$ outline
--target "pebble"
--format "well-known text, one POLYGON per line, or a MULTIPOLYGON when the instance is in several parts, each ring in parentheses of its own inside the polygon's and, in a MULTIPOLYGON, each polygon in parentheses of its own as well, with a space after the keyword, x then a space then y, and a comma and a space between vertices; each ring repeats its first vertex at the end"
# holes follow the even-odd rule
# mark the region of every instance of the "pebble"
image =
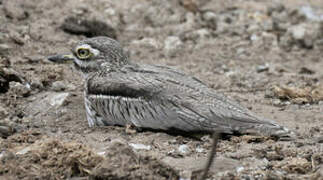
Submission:
POLYGON ((192 34, 195 34, 197 38, 198 39, 202 38, 203 39, 208 38, 210 35, 210 33, 208 29, 204 28, 200 29, 199 29, 193 32, 195 33, 192 34))
POLYGON ((244 169, 244 167, 237 167, 236 169, 237 173, 239 173, 243 171, 244 169))
POLYGON ((27 18, 28 16, 28 14, 21 5, 21 1, 17 0, 7 0, 9 1, 4 1, 3 6, 4 11, 6 15, 7 16, 14 19, 22 20, 27 18))
POLYGON ((183 144, 184 145, 181 145, 178 147, 178 151, 183 154, 187 153, 188 151, 189 153, 189 147, 187 145, 183 144))
POLYGON ((217 17, 215 13, 213 12, 207 11, 209 12, 204 13, 202 17, 207 23, 207 26, 213 29, 216 29, 217 27, 217 17))
POLYGON ((258 73, 268 71, 269 69, 269 64, 267 63, 264 65, 260 65, 256 67, 258 68, 256 68, 258 73))
POLYGON ((131 42, 131 44, 136 45, 137 45, 150 48, 158 49, 162 46, 161 43, 159 43, 156 39, 152 38, 148 38, 146 37, 144 38, 139 40, 135 40, 131 42))
POLYGON ((196 152, 200 153, 205 152, 205 149, 203 148, 197 147, 196 150, 196 152))
POLYGON ((57 91, 64 91, 66 88, 66 84, 62 81, 56 81, 52 83, 51 88, 52 90, 57 91))
POLYGON ((30 95, 31 89, 29 84, 24 85, 18 82, 12 81, 9 83, 10 91, 19 96, 26 97, 30 95))
POLYGON ((166 55, 171 56, 177 55, 176 54, 179 50, 183 43, 182 42, 179 37, 175 36, 170 36, 166 38, 164 42, 164 47, 166 55))
POLYGON ((3 55, 7 55, 9 51, 11 48, 9 45, 5 44, 0 44, 0 54, 3 55))
POLYGON ((59 107, 63 105, 67 98, 70 94, 68 93, 56 93, 49 95, 49 103, 52 107, 53 106, 59 107))
POLYGON ((0 105, 0 120, 1 120, 8 116, 8 111, 0 105))
POLYGON ((129 143, 129 144, 133 149, 138 150, 151 150, 151 146, 149 145, 139 144, 129 143))
POLYGON ((302 25, 295 25, 297 26, 292 26, 290 29, 290 31, 292 35, 292 37, 296 40, 300 40, 304 39, 306 31, 305 27, 302 25))
POLYGON ((16 155, 23 155, 27 153, 31 150, 31 147, 27 147, 23 149, 17 152, 16 151, 16 155))

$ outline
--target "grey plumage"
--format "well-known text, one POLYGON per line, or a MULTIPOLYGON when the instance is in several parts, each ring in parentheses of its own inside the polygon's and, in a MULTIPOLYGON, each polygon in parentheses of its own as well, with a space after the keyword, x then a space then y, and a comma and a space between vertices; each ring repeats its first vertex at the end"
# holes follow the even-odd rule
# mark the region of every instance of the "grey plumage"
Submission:
POLYGON ((178 130, 188 132, 211 132, 215 131, 227 133, 254 133, 258 134, 279 136, 288 134, 289 130, 271 121, 260 118, 245 108, 209 87, 199 80, 169 67, 152 65, 137 64, 129 60, 125 54, 120 44, 115 40, 105 37, 97 37, 84 40, 78 43, 73 51, 73 56, 61 55, 50 57, 49 60, 57 62, 67 58, 74 61, 75 67, 83 73, 86 81, 85 86, 85 107, 89 126, 114 125, 133 125, 137 127, 144 128, 164 130, 178 130), (86 54, 89 52, 88 56, 80 56, 80 53, 86 54), (80 50, 86 49, 88 52, 81 52, 80 50))

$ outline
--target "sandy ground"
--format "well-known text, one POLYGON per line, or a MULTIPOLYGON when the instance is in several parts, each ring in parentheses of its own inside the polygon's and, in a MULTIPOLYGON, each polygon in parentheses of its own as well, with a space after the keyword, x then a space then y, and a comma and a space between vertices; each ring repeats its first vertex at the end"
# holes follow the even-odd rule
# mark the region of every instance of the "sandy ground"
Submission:
POLYGON ((36 0, 32 1, 0 0, 0 179, 195 179, 203 168, 212 143, 211 137, 205 136, 199 139, 160 132, 129 132, 123 127, 105 127, 89 128, 85 116, 82 96, 83 84, 81 76, 69 65, 57 65, 46 60, 46 56, 69 51, 72 45, 88 36, 102 35, 115 36, 127 50, 132 60, 141 63, 158 64, 172 66, 197 77, 213 88, 231 97, 261 116, 272 119, 292 130, 296 135, 295 139, 285 141, 247 135, 227 137, 219 141, 215 162, 208 175, 208 179, 323 179, 323 32, 323 5, 322 1, 284 0, 279 3, 263 0, 231 0, 205 1, 183 0, 125 0, 113 1, 95 0, 91 1, 79 0, 36 0), (74 18, 75 27, 65 21, 69 16, 74 18), (98 26, 98 21, 108 25, 98 26), (94 20, 97 25, 90 25, 94 20))

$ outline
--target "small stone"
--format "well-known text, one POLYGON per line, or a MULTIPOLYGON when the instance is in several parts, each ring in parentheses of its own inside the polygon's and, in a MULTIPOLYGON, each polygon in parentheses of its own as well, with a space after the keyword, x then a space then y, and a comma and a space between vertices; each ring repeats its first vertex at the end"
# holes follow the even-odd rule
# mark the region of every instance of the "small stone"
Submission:
POLYGON ((266 20, 262 23, 262 25, 264 30, 267 31, 272 31, 274 29, 274 25, 272 19, 268 19, 266 20))
POLYGON ((171 56, 173 56, 177 54, 177 53, 180 49, 183 43, 182 42, 179 37, 175 36, 170 36, 166 38, 164 42, 164 47, 166 55, 171 56))
POLYGON ((37 55, 33 55, 35 56, 27 56, 26 59, 27 59, 29 63, 39 63, 39 62, 44 60, 45 58, 45 57, 37 55))
POLYGON ((209 12, 204 13, 202 17, 204 21, 205 20, 207 22, 207 26, 215 30, 217 27, 217 17, 215 13, 213 12, 207 11, 209 12))
POLYGON ((20 45, 24 45, 25 43, 25 41, 18 32, 13 31, 11 32, 10 33, 10 37, 16 44, 20 45))
POLYGON ((256 68, 258 73, 268 71, 269 69, 269 64, 267 63, 264 65, 260 65, 256 67, 258 68, 256 68))
POLYGON ((196 152, 201 153, 205 152, 205 149, 203 148, 197 147, 196 150, 196 152))
POLYGON ((252 24, 248 27, 247 32, 250 34, 252 34, 257 32, 260 31, 260 26, 256 24, 252 24))
POLYGON ((15 131, 11 126, 4 124, 0 124, 0 137, 4 137, 5 138, 13 134, 15 131))
POLYGON ((129 144, 133 149, 138 150, 151 150, 151 146, 150 145, 138 144, 131 143, 129 144))
POLYGON ((323 143, 323 136, 319 137, 316 139, 317 144, 318 143, 323 143))
POLYGON ((178 151, 183 154, 187 154, 185 153, 189 152, 189 147, 187 145, 183 144, 184 145, 180 145, 178 148, 178 151))
POLYGON ((7 117, 9 113, 8 112, 7 110, 0 105, 0 120, 1 120, 7 117))
POLYGON ((305 27, 301 25, 296 25, 298 26, 293 26, 290 30, 293 38, 296 40, 303 40, 305 36, 306 31, 305 27))
POLYGON ((56 81, 52 83, 51 89, 55 91, 64 91, 66 88, 66 84, 62 81, 56 81))
POLYGON ((273 101, 273 105, 278 107, 282 106, 282 103, 280 99, 276 99, 274 100, 273 101))
POLYGON ((22 1, 16 0, 6 0, 8 1, 4 1, 3 5, 4 11, 7 17, 14 19, 22 20, 27 18, 28 16, 28 14, 24 9, 21 4, 22 1))
POLYGON ((5 44, 0 44, 0 55, 7 55, 9 51, 11 48, 9 45, 5 44))
POLYGON ((239 173, 243 171, 244 169, 244 167, 237 167, 236 170, 237 173, 239 173))
POLYGON ((284 11, 285 10, 285 6, 283 4, 279 3, 276 3, 272 4, 272 5, 268 7, 267 12, 268 15, 272 15, 274 11, 275 12, 279 12, 279 13, 284 11))
POLYGON ((201 39, 205 38, 208 38, 210 35, 210 33, 208 29, 204 28, 202 29, 197 30, 193 33, 197 36, 197 39, 203 38, 201 39))
POLYGON ((49 98, 49 104, 52 106, 60 107, 61 106, 65 103, 67 98, 69 95, 69 93, 59 93, 55 94, 51 94, 53 95, 49 96, 50 100, 49 98))
POLYGON ((158 49, 162 46, 161 43, 159 43, 156 39, 152 38, 142 38, 144 39, 136 40, 132 41, 131 44, 136 45, 137 45, 150 48, 158 49))
POLYGON ((300 71, 298 72, 301 74, 309 74, 310 75, 315 74, 315 71, 312 70, 306 67, 301 67, 300 71))
POLYGON ((18 82, 12 81, 9 83, 10 91, 11 92, 12 92, 17 95, 19 96, 26 97, 30 95, 31 89, 29 84, 26 84, 24 85, 18 82))
POLYGON ((255 34, 252 34, 250 37, 251 42, 252 41, 256 41, 259 40, 259 36, 255 34))
POLYGON ((36 78, 34 78, 33 80, 32 78, 31 84, 31 88, 34 89, 43 89, 44 86, 40 79, 36 78))
POLYGON ((107 36, 114 39, 117 39, 117 34, 115 29, 110 25, 103 21, 101 21, 94 19, 91 20, 87 19, 83 19, 82 16, 70 16, 65 19, 63 24, 61 25, 61 29, 66 32, 71 34, 82 35, 88 37, 103 36, 107 36))
POLYGON ((15 158, 15 154, 10 151, 3 151, 5 152, 1 152, 0 155, 0 161, 4 162, 15 158))
POLYGON ((21 150, 17 152, 16 151, 16 155, 23 155, 27 153, 31 150, 31 147, 27 146, 29 147, 24 148, 21 150))

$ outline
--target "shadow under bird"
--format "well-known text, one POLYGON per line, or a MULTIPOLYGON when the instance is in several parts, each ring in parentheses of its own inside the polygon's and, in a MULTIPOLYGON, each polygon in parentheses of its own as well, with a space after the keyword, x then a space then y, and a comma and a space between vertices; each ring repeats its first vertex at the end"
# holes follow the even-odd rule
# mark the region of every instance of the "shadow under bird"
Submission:
POLYGON ((130 60, 119 43, 116 41, 107 37, 96 37, 80 41, 72 50, 73 54, 65 55, 57 55, 47 58, 51 61, 58 63, 73 61, 74 65, 77 70, 81 71, 85 79, 84 99, 87 118, 89 126, 119 125, 122 126, 131 125, 138 128, 171 131, 192 132, 199 132, 210 133, 215 132, 222 133, 257 134, 269 136, 287 136, 290 132, 288 129, 273 122, 257 116, 253 113, 232 100, 217 92, 196 78, 185 74, 177 70, 165 66, 138 64, 130 60))

